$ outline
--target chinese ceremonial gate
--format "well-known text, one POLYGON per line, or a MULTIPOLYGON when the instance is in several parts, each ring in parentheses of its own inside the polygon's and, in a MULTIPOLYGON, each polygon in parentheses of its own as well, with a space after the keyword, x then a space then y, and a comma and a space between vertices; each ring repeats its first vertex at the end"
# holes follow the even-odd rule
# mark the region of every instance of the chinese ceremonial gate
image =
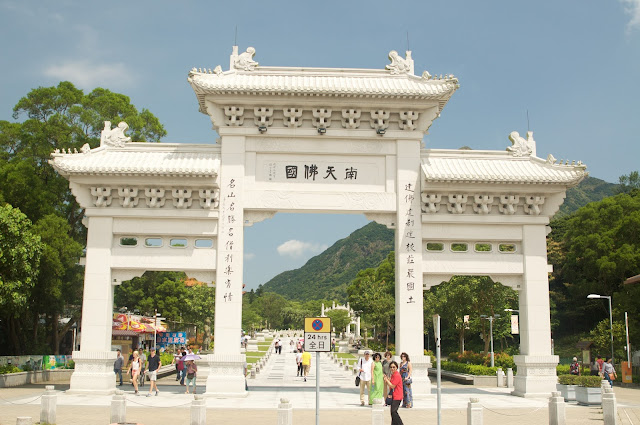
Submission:
POLYGON ((395 229, 396 275, 396 349, 411 354, 415 394, 431 392, 427 369, 431 359, 423 355, 423 290, 459 275, 486 275, 518 291, 521 323, 521 345, 514 394, 522 396, 547 396, 555 389, 557 356, 551 354, 550 323, 546 246, 549 221, 564 200, 566 189, 579 183, 586 175, 585 166, 538 158, 531 132, 526 138, 513 131, 509 137, 513 145, 502 151, 424 149, 421 140, 459 86, 454 76, 415 75, 409 51, 404 59, 392 50, 385 70, 263 67, 253 60, 254 48, 240 54, 234 46, 228 71, 191 69, 188 80, 196 94, 200 112, 208 115, 220 137, 216 145, 160 144, 132 143, 126 135, 126 124, 105 125, 99 149, 83 148, 81 153, 55 152, 50 163, 69 180, 74 195, 85 210, 88 233, 80 351, 73 352, 76 368, 71 381, 71 392, 115 392, 112 365, 116 354, 110 350, 114 285, 150 270, 181 270, 202 281, 216 283, 215 353, 208 355, 207 395, 246 396, 243 369, 245 359, 238 342, 241 329, 244 227, 282 212, 364 213, 366 217, 395 229))

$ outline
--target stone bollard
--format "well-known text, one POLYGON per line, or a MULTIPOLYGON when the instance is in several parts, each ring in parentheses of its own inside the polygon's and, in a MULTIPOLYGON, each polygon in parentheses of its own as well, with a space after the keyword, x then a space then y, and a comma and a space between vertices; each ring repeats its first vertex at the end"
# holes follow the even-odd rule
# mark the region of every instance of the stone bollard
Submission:
POLYGON ((478 398, 470 398, 467 409, 467 425, 483 425, 483 411, 478 398))
POLYGON ((507 388, 513 388, 514 386, 514 382, 513 369, 511 368, 507 368, 507 388))
POLYGON ((256 370, 252 369, 250 372, 250 379, 255 379, 256 377, 256 370))
POLYGON ((17 425, 32 425, 32 418, 30 417, 17 417, 16 424, 17 425))
POLYGON ((56 418, 57 396, 55 391, 55 387, 51 385, 47 385, 45 388, 46 390, 42 397, 41 402, 40 424, 45 425, 52 425, 56 424, 56 418))
POLYGON ((384 425, 384 403, 383 399, 375 399, 372 406, 372 425, 384 425))
POLYGON ((277 425, 293 425, 293 411, 292 406, 289 400, 285 398, 281 398, 278 407, 278 419, 277 425))
POLYGON ((190 425, 206 425, 206 403, 202 394, 196 394, 193 401, 191 405, 191 416, 190 425))
POLYGON ((498 368, 496 373, 497 377, 497 387, 504 387, 504 379, 505 375, 502 369, 503 368, 498 368))
POLYGON ((549 425, 565 425, 566 421, 564 396, 560 393, 562 392, 554 391, 549 399, 549 425))
POLYGON ((604 421, 604 425, 617 425, 619 424, 617 412, 617 403, 615 397, 614 390, 611 388, 606 388, 602 397, 602 408, 604 421))
POLYGON ((112 398, 111 406, 110 419, 110 423, 126 423, 126 397, 124 391, 120 390, 116 390, 115 394, 112 398))

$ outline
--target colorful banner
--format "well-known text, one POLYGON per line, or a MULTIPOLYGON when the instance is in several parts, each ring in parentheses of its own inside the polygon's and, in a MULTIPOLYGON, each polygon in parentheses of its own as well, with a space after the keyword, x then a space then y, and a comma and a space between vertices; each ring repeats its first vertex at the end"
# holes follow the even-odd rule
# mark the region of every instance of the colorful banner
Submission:
POLYGON ((163 347, 172 344, 183 345, 187 345, 187 336, 185 331, 181 332, 165 332, 157 334, 157 345, 163 347))

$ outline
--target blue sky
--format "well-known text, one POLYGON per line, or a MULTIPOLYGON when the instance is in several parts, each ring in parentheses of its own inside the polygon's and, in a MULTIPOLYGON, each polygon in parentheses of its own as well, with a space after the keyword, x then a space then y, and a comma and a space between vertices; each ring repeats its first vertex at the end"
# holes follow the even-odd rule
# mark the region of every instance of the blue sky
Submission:
MULTIPOLYGON (((182 1, 148 0, 100 2, 67 0, 0 0, 0 62, 3 68, 0 83, 0 119, 11 120, 11 109, 31 88, 54 85, 66 79, 87 91, 99 86, 128 95, 139 109, 147 108, 159 118, 169 133, 164 142, 213 143, 217 137, 207 116, 199 114, 195 97, 185 78, 192 67, 213 68, 220 63, 226 70, 237 27, 237 41, 242 52, 249 46, 256 47, 256 59, 261 65, 367 68, 384 68, 389 50, 406 51, 407 31, 417 73, 454 74, 462 84, 424 140, 429 148, 505 149, 510 131, 527 131, 527 110, 540 158, 552 153, 558 159, 583 160, 592 176, 616 183, 619 176, 640 169, 640 83, 640 0, 580 0, 408 2, 302 1, 182 1)), ((245 282, 250 289, 284 270, 299 267, 315 254, 368 222, 363 216, 280 215, 246 229, 245 248, 245 282)))

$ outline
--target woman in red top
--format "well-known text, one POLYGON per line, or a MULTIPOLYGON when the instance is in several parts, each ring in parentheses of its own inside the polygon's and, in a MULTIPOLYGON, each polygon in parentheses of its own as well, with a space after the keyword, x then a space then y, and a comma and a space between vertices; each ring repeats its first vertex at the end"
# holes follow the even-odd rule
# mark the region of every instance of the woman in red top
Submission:
POLYGON ((403 399, 403 389, 402 378, 398 370, 398 364, 394 361, 390 361, 390 367, 391 377, 389 378, 383 375, 383 378, 389 388, 393 390, 392 401, 390 412, 392 421, 391 422, 392 425, 404 425, 398 413, 399 407, 403 399))

